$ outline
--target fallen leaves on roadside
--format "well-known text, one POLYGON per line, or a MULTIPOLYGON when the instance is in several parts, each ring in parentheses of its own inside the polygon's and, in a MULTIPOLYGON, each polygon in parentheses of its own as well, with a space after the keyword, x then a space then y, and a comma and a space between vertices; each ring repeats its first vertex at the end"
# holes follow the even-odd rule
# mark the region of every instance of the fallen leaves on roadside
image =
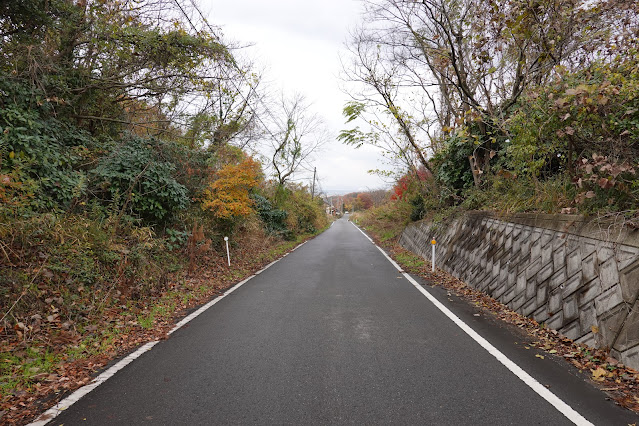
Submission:
POLYGON ((607 376, 607 372, 604 368, 599 367, 594 370, 591 370, 592 374, 592 379, 596 381, 600 382, 604 381, 607 376))
MULTIPOLYGON (((232 271, 227 267, 225 257, 204 259, 191 273, 184 276, 177 276, 167 284, 167 291, 172 291, 182 296, 189 295, 172 301, 176 305, 163 316, 153 317, 149 326, 143 327, 139 318, 152 314, 152 305, 161 306, 166 293, 158 295, 154 300, 140 302, 140 306, 134 309, 116 300, 114 306, 106 308, 97 322, 85 325, 80 332, 71 321, 60 322, 59 307, 65 301, 58 296, 45 299, 51 309, 46 315, 34 314, 28 318, 33 322, 18 321, 11 332, 0 328, 0 351, 17 358, 28 359, 28 352, 57 354, 60 358, 51 372, 40 372, 39 367, 30 367, 28 386, 18 387, 0 395, 0 424, 26 424, 70 392, 89 383, 99 370, 107 366, 113 359, 126 354, 149 341, 165 339, 169 330, 191 310, 222 294, 225 290, 286 253, 288 249, 272 251, 273 247, 263 244, 262 252, 256 254, 258 244, 244 244, 253 250, 237 251, 232 271), (80 352, 79 358, 73 359, 67 356, 68 350, 80 352), (105 334, 114 339, 105 346, 100 342, 105 334), (83 343, 92 338, 96 340, 88 346, 83 343)), ((23 366, 19 365, 15 374, 21 374, 23 366)))
MULTIPOLYGON (((531 342, 523 347, 529 350, 532 346, 543 350, 550 354, 561 356, 581 371, 586 372, 590 371, 592 381, 606 391, 617 404, 621 406, 639 413, 639 373, 612 358, 607 350, 593 348, 581 343, 577 343, 555 330, 549 329, 532 319, 525 317, 480 291, 469 286, 446 272, 439 270, 433 273, 430 269, 430 265, 414 266, 400 265, 406 270, 413 274, 420 276, 431 284, 445 288, 449 297, 452 293, 493 314, 497 318, 515 326, 524 331, 530 336, 531 342)), ((409 258, 416 255, 406 250, 393 241, 382 242, 373 234, 376 243, 386 249, 395 260, 401 263, 398 258, 409 258)), ((596 326, 592 326, 591 331, 596 334, 601 330, 596 326)), ((536 354, 537 358, 544 359, 544 355, 536 354)))

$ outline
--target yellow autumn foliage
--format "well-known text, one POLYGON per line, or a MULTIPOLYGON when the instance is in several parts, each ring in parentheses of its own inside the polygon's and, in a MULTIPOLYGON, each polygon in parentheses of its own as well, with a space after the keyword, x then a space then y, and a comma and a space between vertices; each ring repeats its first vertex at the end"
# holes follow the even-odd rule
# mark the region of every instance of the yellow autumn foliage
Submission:
POLYGON ((259 185, 261 174, 261 164, 250 157, 245 157, 242 161, 237 164, 229 164, 220 169, 217 173, 215 181, 211 182, 205 191, 202 201, 202 208, 212 212, 215 217, 219 219, 230 219, 246 217, 253 213, 253 201, 250 197, 251 191, 259 185))

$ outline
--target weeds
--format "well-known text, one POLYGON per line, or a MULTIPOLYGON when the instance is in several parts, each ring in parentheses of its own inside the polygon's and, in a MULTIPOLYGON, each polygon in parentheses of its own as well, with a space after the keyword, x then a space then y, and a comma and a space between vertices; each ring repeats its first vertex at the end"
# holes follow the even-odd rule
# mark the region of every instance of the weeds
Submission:
POLYGON ((285 241, 266 235, 257 224, 248 224, 238 230, 232 240, 232 268, 227 266, 222 244, 212 244, 187 253, 186 248, 170 252, 164 238, 159 238, 148 228, 126 228, 126 221, 121 221, 118 234, 109 232, 109 220, 99 223, 89 217, 43 215, 20 219, 12 228, 0 222, 0 232, 3 249, 0 253, 0 265, 3 271, 0 275, 0 410, 13 419, 43 397, 75 388, 89 381, 89 374, 119 354, 149 340, 162 338, 180 313, 207 300, 289 250, 312 234, 297 237, 292 241, 285 241), (187 274, 187 265, 192 262, 193 274, 187 274))
POLYGON ((155 321, 155 317, 153 313, 149 313, 151 314, 143 315, 139 315, 137 318, 138 324, 143 328, 148 330, 153 328, 154 323, 155 321))
POLYGON ((402 201, 396 201, 374 208, 361 212, 357 213, 350 219, 359 223, 364 227, 371 230, 380 236, 380 241, 392 241, 398 239, 409 220, 411 208, 410 204, 402 201))
POLYGON ((396 254, 395 258, 403 268, 409 271, 417 270, 425 266, 426 262, 419 256, 409 252, 404 252, 396 254))

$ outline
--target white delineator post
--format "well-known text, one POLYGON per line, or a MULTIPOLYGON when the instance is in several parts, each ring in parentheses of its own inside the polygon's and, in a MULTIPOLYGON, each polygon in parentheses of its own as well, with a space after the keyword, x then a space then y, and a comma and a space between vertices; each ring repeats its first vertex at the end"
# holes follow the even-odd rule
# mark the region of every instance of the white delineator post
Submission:
POLYGON ((229 267, 231 266, 230 259, 229 245, 228 240, 230 239, 226 236, 225 235, 224 240, 226 244, 227 257, 228 261, 228 265, 229 267))
POLYGON ((431 261, 432 267, 432 272, 435 272, 435 252, 436 240, 432 239, 434 240, 431 240, 432 250, 432 257, 431 261))

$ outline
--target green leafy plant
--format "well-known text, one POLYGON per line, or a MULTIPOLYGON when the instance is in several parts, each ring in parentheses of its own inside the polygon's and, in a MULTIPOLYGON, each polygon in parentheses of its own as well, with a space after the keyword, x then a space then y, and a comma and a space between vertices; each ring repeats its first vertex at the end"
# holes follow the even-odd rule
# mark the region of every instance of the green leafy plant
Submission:
POLYGON ((165 243, 168 250, 176 250, 184 247, 189 237, 190 233, 187 231, 182 231, 168 228, 165 230, 166 236, 165 243))
POLYGON ((630 163, 617 161, 602 155, 593 154, 591 159, 583 158, 578 166, 575 184, 579 191, 576 202, 591 210, 605 210, 620 211, 637 209, 639 205, 639 181, 637 177, 637 171, 639 164, 634 165, 630 163))
POLYGON ((436 171, 436 177, 440 185, 448 189, 448 191, 444 191, 445 196, 457 197, 466 189, 473 185, 473 177, 468 158, 474 153, 475 146, 471 140, 459 134, 453 134, 444 140, 443 149, 436 154, 432 161, 436 171))
POLYGON ((280 209, 274 208, 271 202, 264 196, 257 194, 252 194, 251 197, 254 201, 256 210, 258 213, 268 232, 275 235, 279 235, 289 240, 292 236, 291 232, 287 227, 286 221, 288 214, 286 211, 280 209))
POLYGON ((51 116, 54 101, 46 98, 42 92, 18 81, 0 76, 0 92, 3 96, 0 105, 0 154, 2 158, 0 165, 0 174, 11 175, 14 182, 31 182, 30 186, 34 196, 30 198, 30 205, 37 210, 47 210, 68 208, 73 200, 83 196, 86 189, 86 172, 77 168, 77 163, 82 159, 84 148, 95 143, 89 134, 63 121, 51 116))
POLYGON ((92 172, 91 176, 96 193, 101 194, 103 200, 114 204, 117 209, 140 217, 148 222, 162 223, 168 221, 177 210, 185 208, 189 202, 186 188, 177 182, 174 176, 176 165, 162 160, 161 154, 163 146, 161 142, 153 138, 146 139, 135 136, 130 136, 108 156, 102 159, 97 167, 92 172))

